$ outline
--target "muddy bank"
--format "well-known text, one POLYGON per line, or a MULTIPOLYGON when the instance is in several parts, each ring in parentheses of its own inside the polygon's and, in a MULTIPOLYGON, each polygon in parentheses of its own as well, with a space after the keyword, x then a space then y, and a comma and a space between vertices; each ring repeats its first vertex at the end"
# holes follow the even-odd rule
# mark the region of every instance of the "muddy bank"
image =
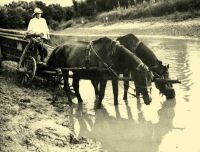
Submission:
POLYGON ((19 85, 16 79, 15 72, 6 69, 8 69, 4 64, 3 70, 1 70, 0 79, 0 151, 3 152, 13 151, 14 152, 26 152, 30 151, 45 152, 65 151, 69 152, 86 151, 103 151, 100 143, 83 137, 77 138, 74 132, 73 128, 70 123, 70 115, 72 110, 67 104, 66 98, 61 92, 60 94, 57 103, 53 105, 51 104, 52 98, 52 89, 39 84, 33 85, 29 88, 19 85))

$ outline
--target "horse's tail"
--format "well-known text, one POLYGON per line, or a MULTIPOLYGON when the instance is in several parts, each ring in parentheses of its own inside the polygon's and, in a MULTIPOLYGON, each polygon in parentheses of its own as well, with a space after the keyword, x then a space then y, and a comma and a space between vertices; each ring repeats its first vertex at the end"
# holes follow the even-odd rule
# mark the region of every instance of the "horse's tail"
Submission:
POLYGON ((47 65, 51 68, 56 68, 57 65, 56 60, 56 54, 58 47, 56 47, 52 52, 50 56, 49 57, 48 62, 47 60, 47 65))

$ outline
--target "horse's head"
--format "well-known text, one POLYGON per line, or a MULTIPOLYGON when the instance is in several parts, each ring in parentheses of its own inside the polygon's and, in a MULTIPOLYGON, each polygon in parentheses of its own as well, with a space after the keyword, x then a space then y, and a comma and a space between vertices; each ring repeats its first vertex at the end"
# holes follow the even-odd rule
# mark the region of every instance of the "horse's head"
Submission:
MULTIPOLYGON (((125 64, 128 69, 128 71, 131 71, 134 81, 136 88, 136 94, 138 95, 141 93, 145 104, 148 105, 152 102, 152 99, 150 95, 151 85, 153 79, 153 75, 152 73, 147 66, 147 65, 144 64, 141 59, 137 57, 135 53, 128 49, 129 48, 125 46, 120 44, 116 44, 116 51, 119 52, 119 51, 124 53, 119 54, 119 59, 122 61, 121 64, 125 64)), ((135 39, 137 41, 133 42, 135 43, 139 42, 135 39)), ((128 37, 133 35, 127 35, 128 37)), ((121 69, 124 66, 120 66, 121 69)))
POLYGON ((141 93, 145 104, 148 105, 151 103, 152 99, 150 95, 151 91, 151 84, 153 79, 153 75, 152 73, 145 64, 141 64, 141 65, 138 69, 138 70, 131 71, 131 74, 134 79, 134 82, 136 90, 136 95, 139 96, 140 94, 141 93))
POLYGON ((131 34, 128 34, 117 38, 117 41, 121 42, 119 43, 121 44, 132 52, 136 53, 133 51, 135 51, 137 44, 139 41, 139 40, 135 35, 131 34))
POLYGON ((169 78, 169 65, 163 65, 161 61, 158 61, 158 65, 150 69, 154 72, 153 73, 155 78, 155 83, 156 88, 157 88, 161 91, 159 92, 165 95, 167 99, 171 99, 175 97, 175 91, 173 87, 172 83, 166 81, 164 80, 169 80, 170 76, 169 78), (157 78, 163 80, 165 81, 163 81, 156 80, 157 78))

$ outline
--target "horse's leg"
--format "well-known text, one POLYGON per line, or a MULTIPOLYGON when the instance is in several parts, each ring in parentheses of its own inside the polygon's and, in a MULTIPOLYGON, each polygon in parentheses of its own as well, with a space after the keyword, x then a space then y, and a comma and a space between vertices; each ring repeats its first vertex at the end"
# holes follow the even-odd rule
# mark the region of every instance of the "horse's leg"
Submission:
POLYGON ((94 88, 95 92, 96 99, 99 95, 98 82, 97 80, 91 80, 91 82, 94 88))
MULTIPOLYGON (((125 80, 124 83, 124 91, 123 100, 127 101, 128 97, 127 99, 127 95, 129 87, 129 81, 125 80)), ((128 72, 127 72, 123 74, 123 77, 129 77, 130 73, 128 72)))
POLYGON ((72 101, 70 93, 69 80, 68 81, 69 75, 69 71, 67 70, 62 70, 64 82, 64 90, 66 93, 70 107, 72 105, 72 101))
POLYGON ((101 107, 103 98, 104 98, 106 85, 107 84, 107 80, 101 80, 100 83, 99 98, 99 99, 96 106, 96 109, 99 109, 101 107))
POLYGON ((140 88, 139 90, 138 86, 135 85, 135 87, 136 97, 139 98, 140 96, 140 88))
POLYGON ((118 105, 118 79, 113 79, 112 82, 113 91, 114 99, 114 105, 118 105))
POLYGON ((79 103, 82 103, 83 101, 80 95, 79 88, 79 78, 76 77, 76 75, 73 79, 73 83, 72 83, 75 93, 75 94, 77 98, 79 103))

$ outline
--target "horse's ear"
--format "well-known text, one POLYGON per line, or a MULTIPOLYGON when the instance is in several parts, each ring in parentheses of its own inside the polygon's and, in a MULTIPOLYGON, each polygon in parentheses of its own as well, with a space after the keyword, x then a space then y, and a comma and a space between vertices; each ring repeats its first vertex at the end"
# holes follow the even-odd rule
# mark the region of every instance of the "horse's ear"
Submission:
POLYGON ((166 67, 167 67, 168 70, 169 68, 169 64, 168 63, 166 67))
POLYGON ((122 37, 122 36, 118 37, 117 37, 116 41, 120 40, 122 37))
POLYGON ((158 60, 157 61, 159 65, 162 65, 162 61, 158 60))

